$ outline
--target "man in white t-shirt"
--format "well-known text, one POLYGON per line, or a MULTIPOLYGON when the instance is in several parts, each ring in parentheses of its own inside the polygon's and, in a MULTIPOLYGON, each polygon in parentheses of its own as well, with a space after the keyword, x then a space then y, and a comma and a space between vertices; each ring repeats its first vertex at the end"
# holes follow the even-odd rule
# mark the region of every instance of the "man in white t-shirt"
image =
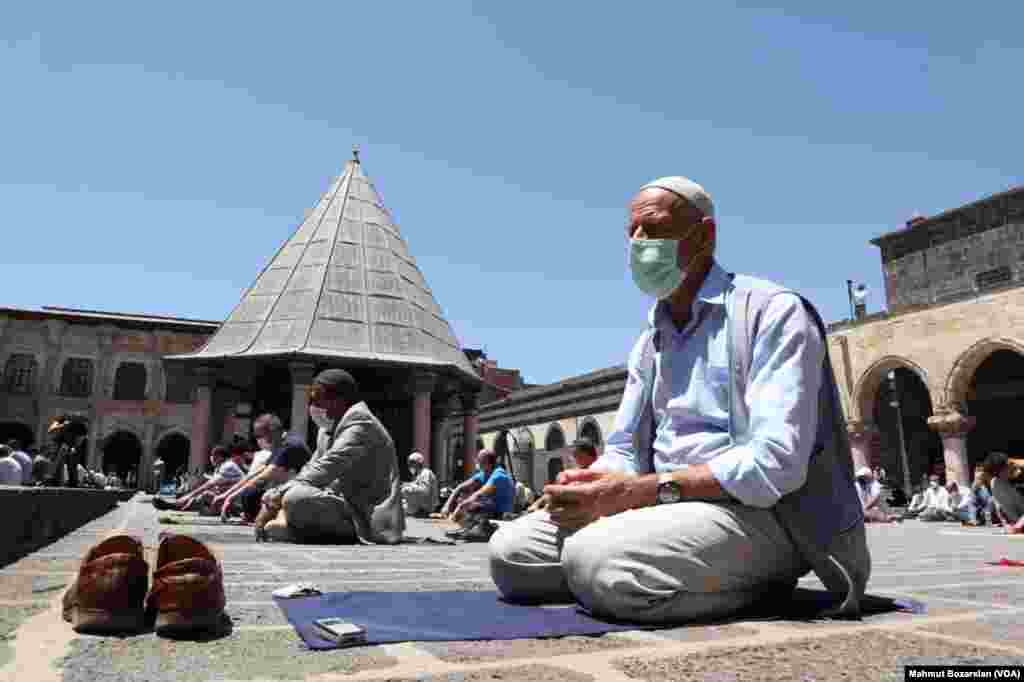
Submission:
POLYGON ((955 520, 950 517, 951 512, 949 493, 946 488, 940 485, 939 477, 933 474, 929 478, 928 488, 924 491, 923 504, 924 508, 918 515, 918 520, 933 522, 938 521, 955 520))
POLYGON ((865 522, 884 523, 900 520, 899 517, 889 514, 882 498, 882 487, 880 482, 876 480, 871 469, 865 466, 856 471, 856 485, 864 513, 865 522))
POLYGON ((219 445, 213 448, 210 458, 215 472, 211 478, 184 497, 171 504, 167 503, 159 498, 154 498, 153 504, 158 508, 171 508, 181 510, 188 510, 198 501, 204 500, 208 502, 213 496, 235 484, 245 475, 242 466, 244 451, 238 447, 229 458, 227 448, 219 445))

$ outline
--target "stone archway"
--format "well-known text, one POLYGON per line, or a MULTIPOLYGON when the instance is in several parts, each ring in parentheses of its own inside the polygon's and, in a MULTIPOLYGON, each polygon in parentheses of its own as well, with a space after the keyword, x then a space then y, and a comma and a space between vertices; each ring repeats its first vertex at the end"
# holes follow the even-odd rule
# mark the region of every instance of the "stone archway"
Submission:
POLYGON ((134 474, 137 481, 138 479, 140 463, 142 459, 143 449, 140 439, 132 432, 125 430, 118 430, 106 437, 101 444, 103 455, 102 465, 104 473, 115 473, 124 485, 129 474, 134 474))
POLYGON ((164 435, 159 441, 156 448, 156 458, 164 461, 164 481, 153 482, 157 485, 165 481, 171 480, 179 471, 183 472, 187 470, 191 444, 189 438, 179 431, 173 431, 164 435))
POLYGON ((554 483, 559 473, 563 470, 564 466, 561 457, 552 457, 547 464, 547 483, 554 483))
POLYGON ((586 417, 583 421, 579 431, 579 437, 589 439, 594 445, 600 454, 603 444, 603 440, 600 427, 593 417, 586 417))
POLYGON ((858 420, 868 425, 872 424, 875 405, 879 390, 887 380, 887 376, 889 372, 898 368, 904 368, 914 373, 927 388, 928 382, 927 374, 922 367, 908 359, 898 356, 888 355, 876 361, 862 373, 854 388, 853 397, 853 404, 857 414, 848 416, 851 421, 858 420))
POLYGON ((1013 351, 1018 354, 1024 355, 1024 343, 1008 337, 994 337, 980 340, 964 351, 954 363, 945 381, 943 393, 943 402, 950 407, 962 409, 968 399, 975 373, 979 366, 989 358, 995 351, 1004 350, 1013 351))
POLYGON ((0 423, 0 444, 6 444, 9 440, 13 439, 17 440, 22 448, 28 448, 33 444, 35 437, 31 427, 21 422, 15 421, 5 421, 0 423))
POLYGON ((566 447, 566 438, 564 432, 559 424, 553 423, 548 428, 545 438, 545 450, 549 452, 553 452, 566 447))
POLYGON ((964 414, 973 421, 966 440, 966 464, 968 478, 973 472, 975 467, 992 451, 1004 452, 1015 458, 1024 457, 1024 421, 1020 418, 1024 410, 1024 354, 1013 349, 1001 347, 992 351, 976 366, 964 396, 964 414))
POLYGON ((922 373, 910 363, 896 363, 893 357, 888 363, 877 363, 871 380, 861 382, 862 393, 858 396, 865 422, 877 429, 876 450, 870 453, 869 462, 885 469, 887 480, 909 493, 928 475, 933 473, 944 474, 945 462, 942 439, 929 424, 934 412, 931 397, 922 373), (873 388, 873 396, 866 395, 867 388, 873 388))

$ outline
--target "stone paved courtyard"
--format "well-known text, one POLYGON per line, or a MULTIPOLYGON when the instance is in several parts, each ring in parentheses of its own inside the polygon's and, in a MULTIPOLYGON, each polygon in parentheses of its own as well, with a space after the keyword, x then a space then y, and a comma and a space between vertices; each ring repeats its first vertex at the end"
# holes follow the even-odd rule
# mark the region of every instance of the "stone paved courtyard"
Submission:
MULTIPOLYGON (((892 613, 868 617, 861 623, 812 623, 786 620, 735 622, 552 640, 408 643, 323 652, 307 651, 270 597, 271 590, 295 581, 313 581, 322 591, 490 590, 485 545, 408 544, 397 547, 348 547, 254 544, 249 527, 221 525, 217 519, 170 515, 195 521, 187 525, 160 524, 157 511, 140 495, 111 513, 0 571, 0 680, 38 681, 343 679, 348 680, 556 680, 560 682, 635 680, 751 680, 902 679, 904 663, 1024 663, 1024 569, 989 566, 984 562, 1001 558, 1024 559, 1024 537, 1008 536, 995 529, 969 529, 951 524, 909 523, 868 528, 874 563, 870 594, 910 597, 927 603, 927 614, 892 613), (60 598, 88 547, 112 532, 124 531, 141 536, 148 549, 155 549, 160 530, 182 532, 208 543, 223 562, 231 630, 221 638, 198 642, 161 639, 150 633, 121 638, 76 635, 60 616, 60 598)), ((443 537, 444 523, 410 520, 409 535, 443 537)), ((819 586, 810 577, 803 586, 819 586)))

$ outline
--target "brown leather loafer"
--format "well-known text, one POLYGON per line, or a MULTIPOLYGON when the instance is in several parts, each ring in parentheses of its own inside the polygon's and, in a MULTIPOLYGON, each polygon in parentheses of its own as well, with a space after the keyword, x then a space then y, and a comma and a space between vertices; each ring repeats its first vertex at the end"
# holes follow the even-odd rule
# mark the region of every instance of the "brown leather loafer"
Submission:
POLYGON ((196 630, 205 630, 217 627, 222 623, 225 600, 222 571, 218 561, 203 543, 183 535, 165 534, 160 544, 153 579, 153 588, 146 600, 147 608, 156 612, 155 630, 160 635, 176 635, 196 630))
POLYGON ((63 619, 72 623, 76 632, 123 632, 140 630, 144 624, 144 603, 148 586, 148 566, 144 558, 143 547, 139 540, 121 534, 102 541, 90 549, 83 560, 76 580, 63 596, 63 619))

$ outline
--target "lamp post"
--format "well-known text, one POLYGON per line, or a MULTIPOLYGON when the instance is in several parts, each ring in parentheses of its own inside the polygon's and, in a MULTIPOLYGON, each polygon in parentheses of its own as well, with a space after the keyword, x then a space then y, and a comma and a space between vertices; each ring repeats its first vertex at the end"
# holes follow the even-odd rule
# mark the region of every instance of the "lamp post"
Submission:
POLYGON ((891 370, 887 376, 889 383, 891 399, 889 405, 895 409, 901 461, 905 490, 909 499, 912 493, 912 487, 908 457, 906 450, 901 407, 899 399, 897 378, 895 370, 891 370))

